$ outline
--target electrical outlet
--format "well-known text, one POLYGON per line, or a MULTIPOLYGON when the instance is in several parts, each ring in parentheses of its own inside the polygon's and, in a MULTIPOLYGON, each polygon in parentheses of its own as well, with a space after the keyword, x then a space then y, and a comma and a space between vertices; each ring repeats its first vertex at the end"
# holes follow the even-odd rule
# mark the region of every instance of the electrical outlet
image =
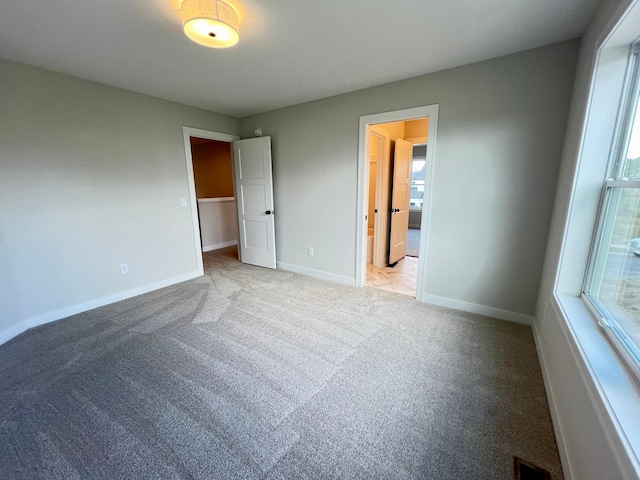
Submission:
POLYGON ((313 257, 314 253, 313 247, 308 247, 308 255, 313 257))
POLYGON ((180 200, 181 204, 182 207, 186 207, 187 205, 187 198, 182 197, 180 200))
POLYGON ((121 272, 122 274, 126 274, 130 272, 129 271, 128 264, 126 263, 120 265, 121 272))

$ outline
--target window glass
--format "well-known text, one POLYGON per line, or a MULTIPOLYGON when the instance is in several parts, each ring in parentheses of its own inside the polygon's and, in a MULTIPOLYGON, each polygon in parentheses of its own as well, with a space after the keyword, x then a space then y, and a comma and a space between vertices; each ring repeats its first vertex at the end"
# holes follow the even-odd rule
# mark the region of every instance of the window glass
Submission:
POLYGON ((424 198, 425 179, 426 169, 426 162, 424 158, 414 158, 412 164, 411 194, 410 203, 410 209, 415 210, 421 210, 423 206, 424 198))
POLYGON ((613 320, 612 326, 618 328, 640 361, 640 188, 612 188, 609 193, 603 228, 602 242, 596 258, 593 278, 587 294, 605 317, 613 320))
POLYGON ((637 101, 633 117, 634 117, 632 125, 631 133, 628 144, 623 171, 621 175, 623 178, 636 179, 640 179, 640 102, 637 101))
POLYGON ((638 62, 638 48, 634 46, 630 61, 630 73, 627 85, 627 93, 622 101, 618 123, 617 140, 612 151, 612 177, 605 181, 600 218, 584 292, 586 298, 601 318, 601 326, 640 381, 640 104, 639 100, 640 70, 638 62))

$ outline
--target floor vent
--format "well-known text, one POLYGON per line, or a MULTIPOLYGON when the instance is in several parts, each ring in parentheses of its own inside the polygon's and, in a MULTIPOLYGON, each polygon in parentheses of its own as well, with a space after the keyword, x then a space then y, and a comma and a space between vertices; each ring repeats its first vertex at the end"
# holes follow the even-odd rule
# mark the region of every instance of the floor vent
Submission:
POLYGON ((514 457, 514 464, 515 480, 551 480, 551 476, 549 472, 543 469, 521 459, 517 457, 514 457))

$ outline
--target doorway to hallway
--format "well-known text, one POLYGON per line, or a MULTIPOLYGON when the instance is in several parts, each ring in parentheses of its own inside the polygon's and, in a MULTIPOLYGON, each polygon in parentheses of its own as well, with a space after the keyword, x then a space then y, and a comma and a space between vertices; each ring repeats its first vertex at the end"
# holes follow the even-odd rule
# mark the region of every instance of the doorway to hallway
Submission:
POLYGON ((364 222, 359 221, 357 227, 357 247, 356 284, 360 286, 364 284, 413 296, 422 300, 422 285, 425 273, 428 232, 428 211, 430 206, 431 174, 434 159, 438 106, 434 105, 360 117, 360 135, 358 215, 364 222))

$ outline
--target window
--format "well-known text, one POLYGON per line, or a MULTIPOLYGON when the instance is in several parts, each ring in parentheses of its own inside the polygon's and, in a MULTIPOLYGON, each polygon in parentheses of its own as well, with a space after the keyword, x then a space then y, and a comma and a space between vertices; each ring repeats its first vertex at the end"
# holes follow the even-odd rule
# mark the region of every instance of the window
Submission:
POLYGON ((424 194, 426 171, 426 145, 416 145, 413 149, 412 172, 411 187, 410 210, 422 210, 424 199, 424 194))
POLYGON ((640 101, 640 62, 639 58, 640 44, 636 44, 632 49, 628 71, 626 87, 620 107, 620 113, 612 152, 608 177, 604 185, 599 224, 595 238, 593 251, 584 291, 586 299, 601 319, 600 324, 614 345, 640 381, 640 101))

